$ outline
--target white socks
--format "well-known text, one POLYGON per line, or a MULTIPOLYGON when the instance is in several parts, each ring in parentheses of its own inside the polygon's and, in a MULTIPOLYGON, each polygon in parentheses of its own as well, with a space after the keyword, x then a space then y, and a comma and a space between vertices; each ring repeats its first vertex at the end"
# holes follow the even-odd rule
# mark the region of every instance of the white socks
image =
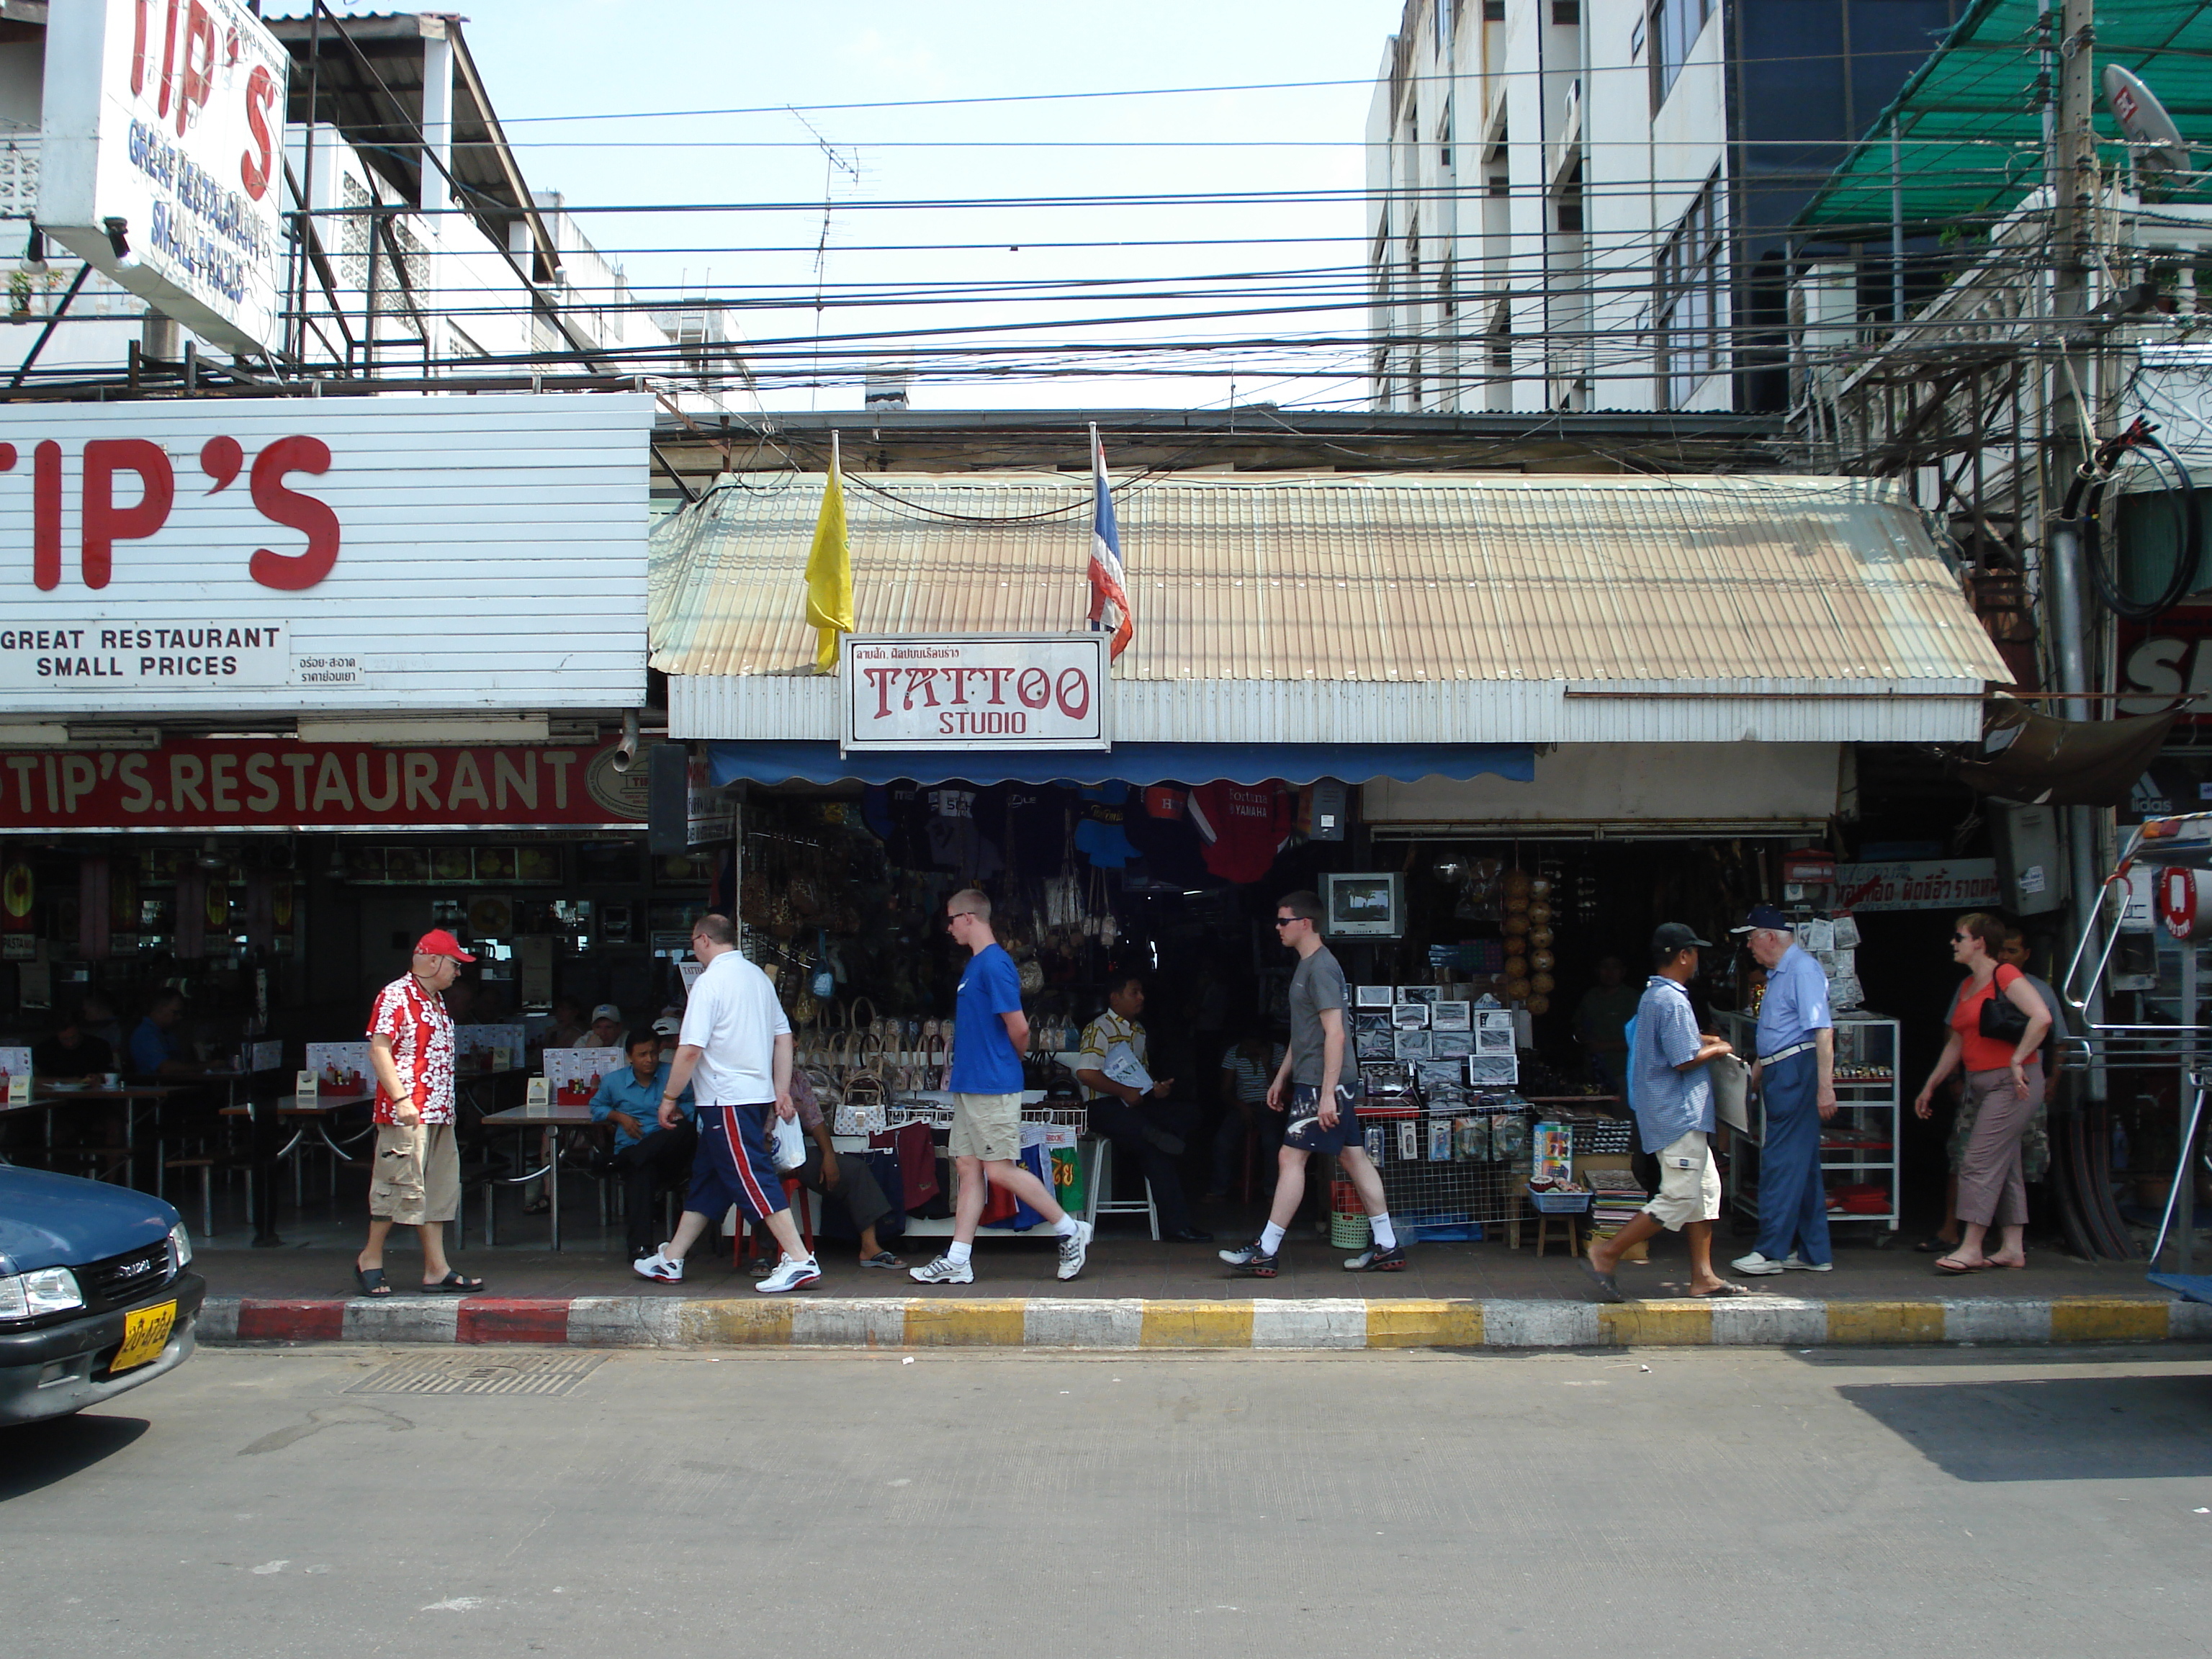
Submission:
POLYGON ((1071 1213, 1064 1212, 1060 1221, 1054 1229, 1057 1235, 1063 1237, 1075 1237, 1081 1224, 1079 1218, 1071 1213))
POLYGON ((969 1262, 973 1244, 955 1240, 948 1243, 945 1251, 945 1257, 955 1265, 965 1265, 969 1262))
POLYGON ((1273 1255, 1277 1253, 1286 1235, 1286 1230, 1271 1221, 1263 1227, 1259 1241, 1261 1249, 1265 1255, 1273 1255))
POLYGON ((1379 1249, 1386 1250, 1395 1248, 1397 1242, 1393 1223, 1386 1212, 1370 1218, 1375 1243, 1379 1249))

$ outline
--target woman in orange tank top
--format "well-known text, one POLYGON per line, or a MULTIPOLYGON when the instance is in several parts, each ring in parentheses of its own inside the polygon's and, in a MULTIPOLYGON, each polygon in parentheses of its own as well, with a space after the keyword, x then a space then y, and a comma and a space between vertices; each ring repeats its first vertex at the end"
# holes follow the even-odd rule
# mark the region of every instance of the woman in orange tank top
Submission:
POLYGON ((2024 1229, 2027 1214, 2021 1144, 2043 1096, 2044 1080, 2039 1052, 2051 1025, 2051 1014, 2020 970, 1997 960, 2008 936, 2002 923, 1980 912, 1960 917, 1950 939, 1954 960, 1968 971, 1954 1008, 1946 1046, 1913 1106, 1923 1121, 1930 1115, 1930 1097, 1936 1086, 1963 1060, 1968 1096, 1980 1105, 1960 1173, 1957 1212, 1965 1227, 1964 1243, 1935 1264, 1942 1273, 1964 1273, 1990 1267, 2025 1267, 2024 1229), (2027 1018, 2026 1030, 2012 1042, 1981 1035, 1984 1006, 2000 995, 2027 1018), (1984 1250, 1986 1232, 1992 1224, 2002 1228, 2002 1246, 1994 1255, 1984 1250))

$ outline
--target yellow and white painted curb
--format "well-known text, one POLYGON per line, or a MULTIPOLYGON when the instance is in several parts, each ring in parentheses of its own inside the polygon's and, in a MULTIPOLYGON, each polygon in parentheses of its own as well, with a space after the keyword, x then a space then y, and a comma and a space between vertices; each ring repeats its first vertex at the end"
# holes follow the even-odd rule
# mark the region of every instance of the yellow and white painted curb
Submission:
POLYGON ((1614 1346, 1788 1346, 2080 1343, 2212 1339, 2212 1306, 2154 1298, 2087 1297, 1862 1301, 1757 1296, 1724 1300, 1644 1300, 1618 1304, 1498 1299, 1151 1300, 1037 1297, 1000 1299, 623 1297, 555 1298, 393 1297, 377 1300, 209 1297, 199 1323, 200 1340, 211 1342, 547 1343, 597 1346, 899 1349, 945 1348, 1157 1350, 1581 1349, 1614 1346))

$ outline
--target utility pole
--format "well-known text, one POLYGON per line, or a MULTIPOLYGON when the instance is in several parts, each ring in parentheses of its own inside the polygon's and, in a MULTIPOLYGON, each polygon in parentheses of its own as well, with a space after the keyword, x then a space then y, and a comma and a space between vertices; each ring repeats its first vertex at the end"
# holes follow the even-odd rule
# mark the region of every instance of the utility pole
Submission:
MULTIPOLYGON (((2079 532, 2059 517, 2073 471, 2095 442, 2094 403, 2099 380, 2094 355, 2081 349, 2088 302, 2089 239, 2094 230, 2097 176, 2093 118, 2094 95, 2094 0, 2045 0, 2045 83, 2055 90, 2056 118, 2048 119, 2047 180, 2051 193, 2051 337, 2057 350, 2042 374, 2045 417, 2042 507, 2046 526, 2045 572, 2057 690, 2067 696, 2058 710, 2065 720, 2089 720, 2088 629, 2079 532)), ((2078 938, 2098 933, 2104 905, 2098 866, 2102 836, 2098 809, 2074 805, 2065 813, 2072 917, 2078 938)), ((2108 1087, 2104 1066, 2092 1061, 2083 1082, 2087 1100, 2103 1102, 2108 1087)), ((2093 984, 2084 991, 2090 1022, 2103 1018, 2101 991, 2093 984)))

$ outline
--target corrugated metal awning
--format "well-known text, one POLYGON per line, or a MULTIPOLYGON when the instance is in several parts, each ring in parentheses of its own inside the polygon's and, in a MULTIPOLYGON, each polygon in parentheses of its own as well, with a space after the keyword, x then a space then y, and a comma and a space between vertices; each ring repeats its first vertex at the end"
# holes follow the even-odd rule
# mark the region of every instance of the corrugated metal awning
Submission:
MULTIPOLYGON (((1116 742, 1962 741, 1978 736, 1984 684, 2010 678, 1917 513, 1892 483, 1859 478, 1178 475, 1131 480, 1116 502, 1138 631, 1114 672, 1116 742)), ((823 483, 819 475, 796 475, 775 488, 730 481, 654 529, 651 571, 652 665, 670 674, 672 734, 683 738, 834 739, 834 681, 811 673, 814 639, 804 619, 803 573, 823 483)), ((1086 474, 878 476, 848 489, 858 623, 862 632, 974 633, 1079 630, 1087 614, 1090 484, 1086 474)))

